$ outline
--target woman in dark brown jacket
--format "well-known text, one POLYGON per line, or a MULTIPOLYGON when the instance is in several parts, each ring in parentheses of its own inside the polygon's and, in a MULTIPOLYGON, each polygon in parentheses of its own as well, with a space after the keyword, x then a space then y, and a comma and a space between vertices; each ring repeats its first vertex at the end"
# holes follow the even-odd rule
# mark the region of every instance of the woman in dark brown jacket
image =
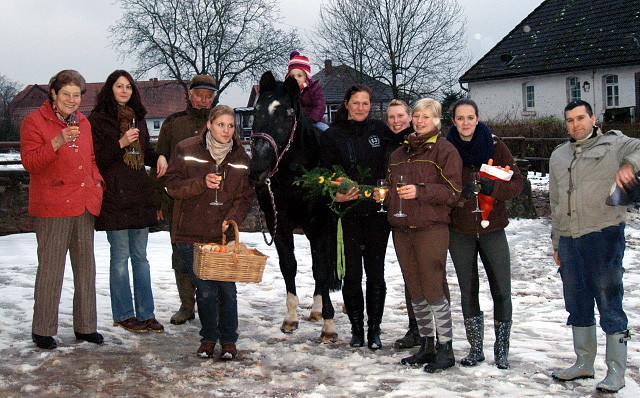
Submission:
POLYGON ((508 217, 504 201, 517 196, 522 188, 522 177, 509 150, 502 140, 493 136, 486 125, 478 121, 478 107, 471 99, 461 99, 452 105, 450 113, 454 123, 448 133, 447 138, 458 149, 463 161, 462 175, 464 187, 462 195, 464 200, 453 210, 451 215, 449 251, 454 264, 461 291, 461 301, 467 338, 471 346, 469 355, 461 360, 463 366, 473 366, 485 359, 483 352, 484 321, 478 298, 479 287, 478 264, 479 254, 487 275, 494 304, 494 317, 496 341, 494 347, 495 362, 498 368, 505 369, 509 368, 508 356, 510 331, 512 320, 509 247, 504 230, 508 223, 508 217), (476 207, 475 193, 477 189, 472 176, 478 172, 482 164, 487 164, 489 159, 493 159, 493 164, 502 167, 509 166, 514 173, 509 181, 495 180, 485 177, 479 178, 480 193, 496 199, 483 227, 481 213, 473 212, 476 207))
POLYGON ((173 215, 172 238, 196 288, 196 299, 202 327, 200 333, 202 337, 197 356, 204 358, 213 357, 216 343, 219 339, 222 346, 221 359, 233 359, 237 354, 236 344, 238 322, 236 288, 235 283, 199 279, 193 272, 193 243, 221 243, 223 231, 228 236, 234 236, 229 229, 228 221, 233 220, 240 226, 251 208, 254 192, 248 180, 249 157, 246 153, 235 130, 235 115, 233 109, 224 105, 218 105, 211 111, 206 130, 201 135, 183 140, 174 149, 165 179, 165 185, 170 196, 175 199, 173 215), (215 174, 216 168, 223 178, 215 174))
POLYGON ((151 179, 147 174, 144 166, 157 167, 159 176, 165 173, 167 166, 166 158, 156 152, 149 144, 149 136, 145 120, 146 111, 132 76, 124 70, 117 70, 110 74, 96 98, 96 105, 88 118, 91 124, 96 162, 106 184, 102 207, 95 224, 95 230, 106 231, 110 247, 110 297, 114 324, 132 332, 163 332, 164 328, 155 318, 149 263, 146 255, 149 227, 157 224, 156 209, 153 200, 151 179), (128 269, 129 257, 131 261, 134 291, 132 296, 128 269))
POLYGON ((461 159, 454 147, 439 133, 441 106, 436 100, 426 98, 417 102, 412 111, 414 133, 407 136, 407 142, 394 152, 389 161, 389 181, 394 189, 390 189, 388 218, 393 230, 393 239, 398 259, 414 310, 420 333, 425 338, 417 353, 402 360, 403 364, 415 366, 425 364, 424 370, 431 373, 449 368, 455 364, 452 346, 452 325, 450 305, 443 288, 443 281, 449 237, 448 225, 451 206, 457 203, 461 190, 461 159), (438 343, 435 347, 436 329, 438 333, 438 343), (403 184, 401 177, 407 179, 403 184))

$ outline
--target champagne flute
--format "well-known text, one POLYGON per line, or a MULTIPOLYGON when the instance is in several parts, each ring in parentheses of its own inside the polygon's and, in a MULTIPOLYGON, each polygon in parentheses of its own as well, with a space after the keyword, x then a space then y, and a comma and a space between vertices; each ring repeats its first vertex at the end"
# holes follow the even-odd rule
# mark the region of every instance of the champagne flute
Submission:
MULTIPOLYGON (((68 124, 67 122, 68 127, 72 127, 73 130, 79 131, 79 121, 76 117, 75 112, 69 115, 68 124)), ((76 148, 80 147, 76 144, 76 138, 74 138, 72 142, 69 146, 71 148, 76 148)))
MULTIPOLYGON (((222 183, 223 175, 222 171, 218 163, 217 165, 217 162, 214 166, 214 173, 216 176, 219 184, 221 184, 222 183)), ((216 189, 215 192, 215 198, 213 202, 210 202, 210 205, 216 206, 220 206, 224 203, 218 201, 218 190, 220 189, 216 189)))
POLYGON ((380 200, 380 210, 378 210, 378 213, 386 213, 386 210, 384 210, 383 203, 385 198, 388 191, 388 188, 387 183, 385 179, 378 179, 377 182, 378 192, 380 200))
MULTIPOLYGON (((127 153, 132 155, 136 155, 139 154, 134 145, 134 143, 132 143, 129 145, 130 149, 127 153)), ((129 129, 133 129, 137 128, 137 125, 135 117, 133 117, 129 124, 129 129)))
MULTIPOLYGON (((398 175, 396 183, 397 190, 407 185, 406 176, 404 175, 398 175)), ((402 197, 399 196, 399 211, 393 215, 395 216, 393 217, 398 217, 400 218, 407 217, 407 214, 402 212, 402 197)))
POLYGON ((474 192, 476 200, 476 209, 471 211, 473 212, 471 213, 481 213, 485 211, 481 209, 480 210, 479 203, 478 195, 480 192, 480 185, 478 182, 478 177, 479 173, 475 172, 473 174, 472 172, 472 177, 474 185, 474 192))

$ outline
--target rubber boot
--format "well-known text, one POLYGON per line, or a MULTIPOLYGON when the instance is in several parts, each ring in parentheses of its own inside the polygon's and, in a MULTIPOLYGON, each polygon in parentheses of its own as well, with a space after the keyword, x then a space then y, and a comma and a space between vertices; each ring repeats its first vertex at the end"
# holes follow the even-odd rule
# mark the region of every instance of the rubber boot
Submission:
POLYGON ((598 383, 596 389, 605 392, 616 392, 625 386, 625 376, 627 357, 627 342, 630 338, 629 330, 618 333, 606 335, 606 354, 605 361, 607 365, 607 374, 604 380, 598 383))
POLYGON ((507 321, 494 321, 496 340, 494 346, 494 357, 496 366, 500 369, 510 369, 508 358, 510 343, 510 333, 512 322, 511 320, 507 321))
POLYGON ((436 346, 436 355, 434 360, 430 362, 424 367, 424 371, 428 373, 436 373, 451 367, 455 365, 455 359, 453 350, 452 345, 452 341, 447 341, 449 342, 443 344, 437 343, 436 346))
POLYGON ((552 377, 561 381, 569 381, 577 379, 594 378, 594 364, 597 350, 596 325, 584 327, 572 326, 574 350, 577 357, 575 364, 567 369, 557 371, 552 373, 552 377))
POLYGON ((394 348, 399 349, 407 349, 412 348, 416 346, 422 345, 424 338, 420 336, 418 328, 417 321, 413 318, 409 318, 409 327, 404 337, 401 338, 395 341, 394 348))
POLYGON ((460 363, 464 366, 474 366, 486 359, 483 352, 484 325, 484 321, 482 313, 478 316, 463 319, 466 332, 467 339, 470 345, 469 355, 462 359, 460 363))
POLYGON ((420 366, 434 361, 436 357, 435 344, 434 345, 435 340, 433 336, 424 338, 419 350, 414 354, 401 360, 401 364, 412 366, 420 366))
POLYGON ((384 310, 384 306, 386 295, 386 285, 382 285, 367 289, 367 309, 368 321, 367 342, 369 349, 376 350, 382 348, 382 345, 380 337, 380 326, 384 310))
POLYGON ((170 323, 176 325, 184 324, 188 320, 193 320, 195 317, 194 311, 195 301, 195 289, 188 274, 175 272, 176 283, 181 303, 180 309, 170 318, 170 323))

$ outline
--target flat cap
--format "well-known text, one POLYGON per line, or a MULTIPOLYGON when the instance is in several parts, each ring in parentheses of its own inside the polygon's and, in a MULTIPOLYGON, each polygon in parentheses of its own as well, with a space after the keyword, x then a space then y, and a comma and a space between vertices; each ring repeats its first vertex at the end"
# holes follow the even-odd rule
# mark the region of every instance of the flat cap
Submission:
POLYGON ((208 75, 195 75, 191 80, 190 84, 189 89, 208 89, 214 91, 218 91, 215 80, 214 78, 208 75))

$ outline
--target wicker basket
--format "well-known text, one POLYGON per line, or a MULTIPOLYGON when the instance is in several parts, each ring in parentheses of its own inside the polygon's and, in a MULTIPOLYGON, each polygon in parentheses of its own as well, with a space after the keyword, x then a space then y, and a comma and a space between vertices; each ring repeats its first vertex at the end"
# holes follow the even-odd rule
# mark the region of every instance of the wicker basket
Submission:
MULTIPOLYGON (((209 280, 230 282, 261 283, 263 273, 268 256, 252 248, 253 255, 241 254, 235 252, 229 253, 203 251, 203 243, 194 243, 194 257, 193 266, 196 276, 203 280, 209 280)), ((235 234, 235 242, 239 243, 238 225, 231 219, 228 223, 234 228, 235 234)), ((223 234, 222 244, 226 246, 226 235, 223 234)))

